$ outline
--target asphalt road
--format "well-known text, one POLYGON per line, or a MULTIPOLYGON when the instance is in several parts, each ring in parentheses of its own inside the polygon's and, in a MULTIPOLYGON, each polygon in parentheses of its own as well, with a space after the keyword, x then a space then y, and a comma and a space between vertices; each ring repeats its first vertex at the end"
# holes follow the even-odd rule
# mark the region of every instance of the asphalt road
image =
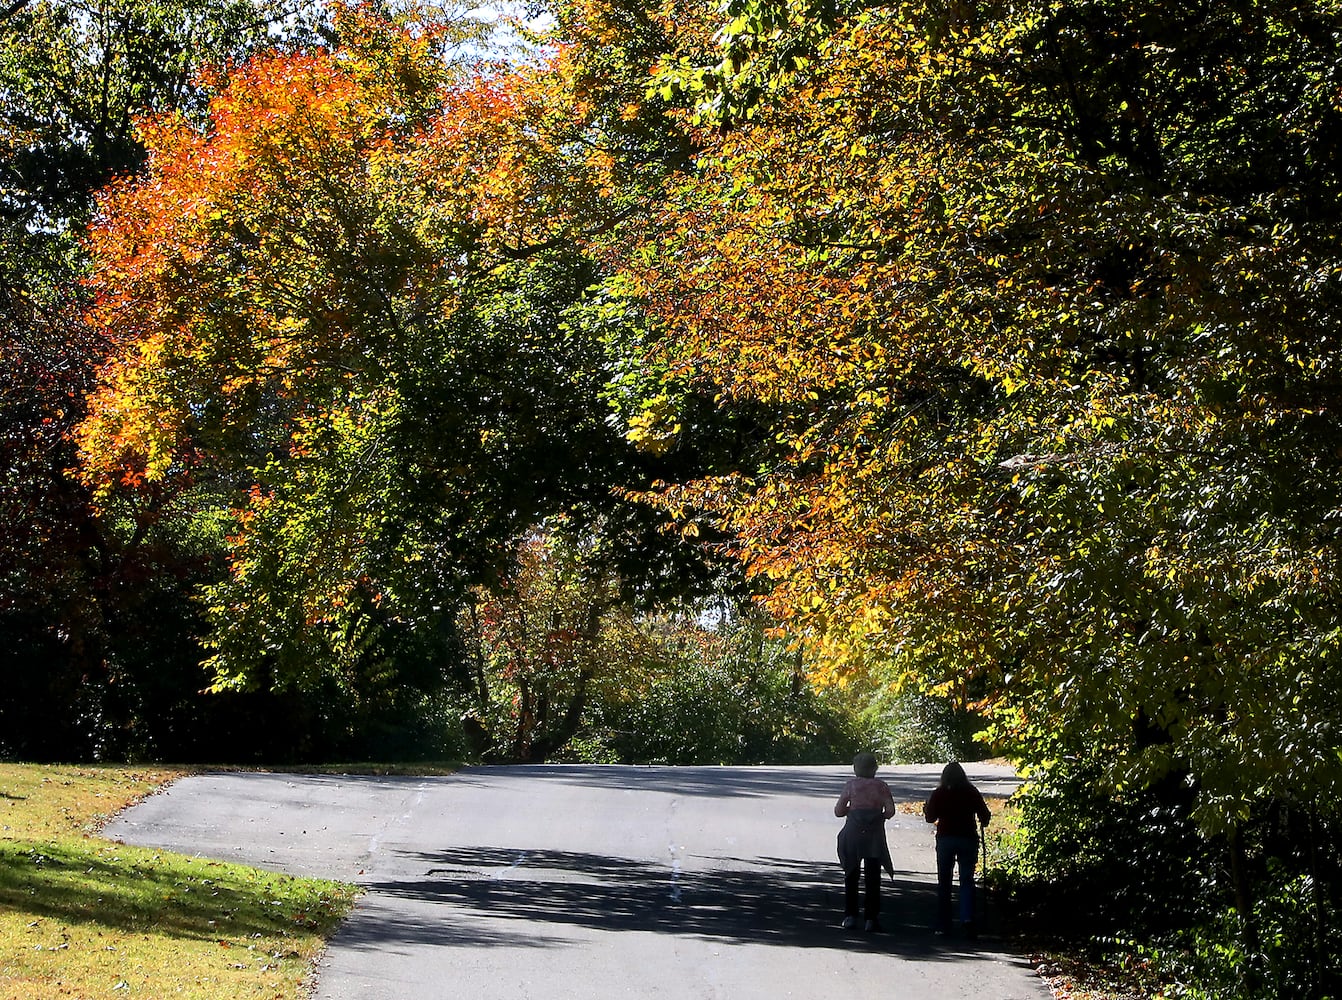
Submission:
MULTIPOLYGON (((920 815, 901 814, 886 825, 897 877, 886 886, 883 935, 840 930, 843 884, 835 856, 834 800, 849 770, 841 767, 669 767, 553 766, 469 768, 448 778, 360 777, 228 773, 189 777, 124 814, 103 832, 110 838, 285 871, 357 881, 368 891, 334 939, 319 969, 318 1000, 609 1000, 631 998, 754 1000, 758 998, 946 1000, 1048 1000, 1048 990, 994 933, 990 900, 986 934, 974 942, 932 934, 935 889, 932 834, 920 815)), ((882 768, 899 801, 922 801, 934 785, 939 767, 882 768)), ((984 793, 1009 793, 1015 783, 1006 768, 966 767, 984 793)))

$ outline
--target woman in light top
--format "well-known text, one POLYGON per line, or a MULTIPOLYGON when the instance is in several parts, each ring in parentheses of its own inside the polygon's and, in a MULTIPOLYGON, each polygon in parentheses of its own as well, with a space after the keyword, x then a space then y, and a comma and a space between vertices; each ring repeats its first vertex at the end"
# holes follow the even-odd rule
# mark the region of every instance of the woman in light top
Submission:
POLYGON ((875 778, 878 765, 874 754, 865 751, 857 754, 853 760, 854 777, 846 782, 834 808, 835 816, 846 819, 837 841, 838 857, 845 873, 845 914, 842 925, 846 930, 856 926, 859 912, 859 879, 865 873, 865 895, 862 908, 865 931, 880 932, 880 875, 882 866, 894 876, 883 823, 896 812, 890 787, 883 781, 875 778))

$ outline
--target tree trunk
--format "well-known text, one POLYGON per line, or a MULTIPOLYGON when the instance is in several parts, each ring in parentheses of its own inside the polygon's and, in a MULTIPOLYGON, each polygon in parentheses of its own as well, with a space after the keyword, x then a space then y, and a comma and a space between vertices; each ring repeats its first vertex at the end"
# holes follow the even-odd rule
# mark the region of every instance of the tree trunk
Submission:
POLYGON ((1237 826, 1230 831, 1229 841, 1231 877, 1235 906, 1241 917, 1242 945, 1245 954, 1243 992, 1246 997, 1257 996, 1261 970, 1261 952, 1254 907, 1247 855, 1243 843, 1241 827, 1237 826))

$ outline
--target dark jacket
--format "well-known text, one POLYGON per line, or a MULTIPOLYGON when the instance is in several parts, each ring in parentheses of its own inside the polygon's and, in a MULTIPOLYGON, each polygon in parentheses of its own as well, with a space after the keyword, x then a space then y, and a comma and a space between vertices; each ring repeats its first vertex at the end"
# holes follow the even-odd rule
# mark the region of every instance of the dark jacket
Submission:
POLYGON ((971 785, 959 787, 937 787, 924 805, 924 815, 928 822, 936 822, 936 837, 952 836, 976 838, 979 833, 975 824, 976 817, 985 827, 991 819, 991 813, 978 789, 971 785))
POLYGON ((893 876, 893 868, 884 829, 885 815, 881 809, 850 809, 845 818, 845 825, 838 834, 837 843, 838 858, 846 873, 860 868, 865 858, 876 858, 881 859, 882 867, 893 876))

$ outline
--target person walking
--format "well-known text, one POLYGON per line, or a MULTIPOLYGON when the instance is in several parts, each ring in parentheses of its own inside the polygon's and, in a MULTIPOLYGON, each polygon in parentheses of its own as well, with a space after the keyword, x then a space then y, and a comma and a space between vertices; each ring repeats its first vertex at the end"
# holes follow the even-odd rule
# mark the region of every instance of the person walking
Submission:
POLYGON ((881 869, 885 868, 893 878, 893 869, 883 823, 895 814, 893 796, 887 783, 874 777, 879 767, 875 755, 866 751, 856 754, 853 763, 854 776, 846 782, 834 808, 834 816, 846 819, 837 839, 838 856, 845 875, 845 914, 842 925, 846 930, 856 927, 859 913, 859 882, 865 875, 865 893, 861 908, 865 932, 878 932, 882 930, 879 920, 881 869))
POLYGON ((958 864, 960 885, 959 908, 962 927, 968 936, 975 936, 977 928, 974 921, 975 871, 978 853, 979 835, 976 820, 986 828, 992 815, 982 795, 970 781, 959 763, 951 762, 943 769, 940 781, 924 805, 924 815, 927 822, 936 824, 936 852, 938 883, 938 916, 937 931, 948 934, 952 927, 952 888, 955 869, 958 864))

